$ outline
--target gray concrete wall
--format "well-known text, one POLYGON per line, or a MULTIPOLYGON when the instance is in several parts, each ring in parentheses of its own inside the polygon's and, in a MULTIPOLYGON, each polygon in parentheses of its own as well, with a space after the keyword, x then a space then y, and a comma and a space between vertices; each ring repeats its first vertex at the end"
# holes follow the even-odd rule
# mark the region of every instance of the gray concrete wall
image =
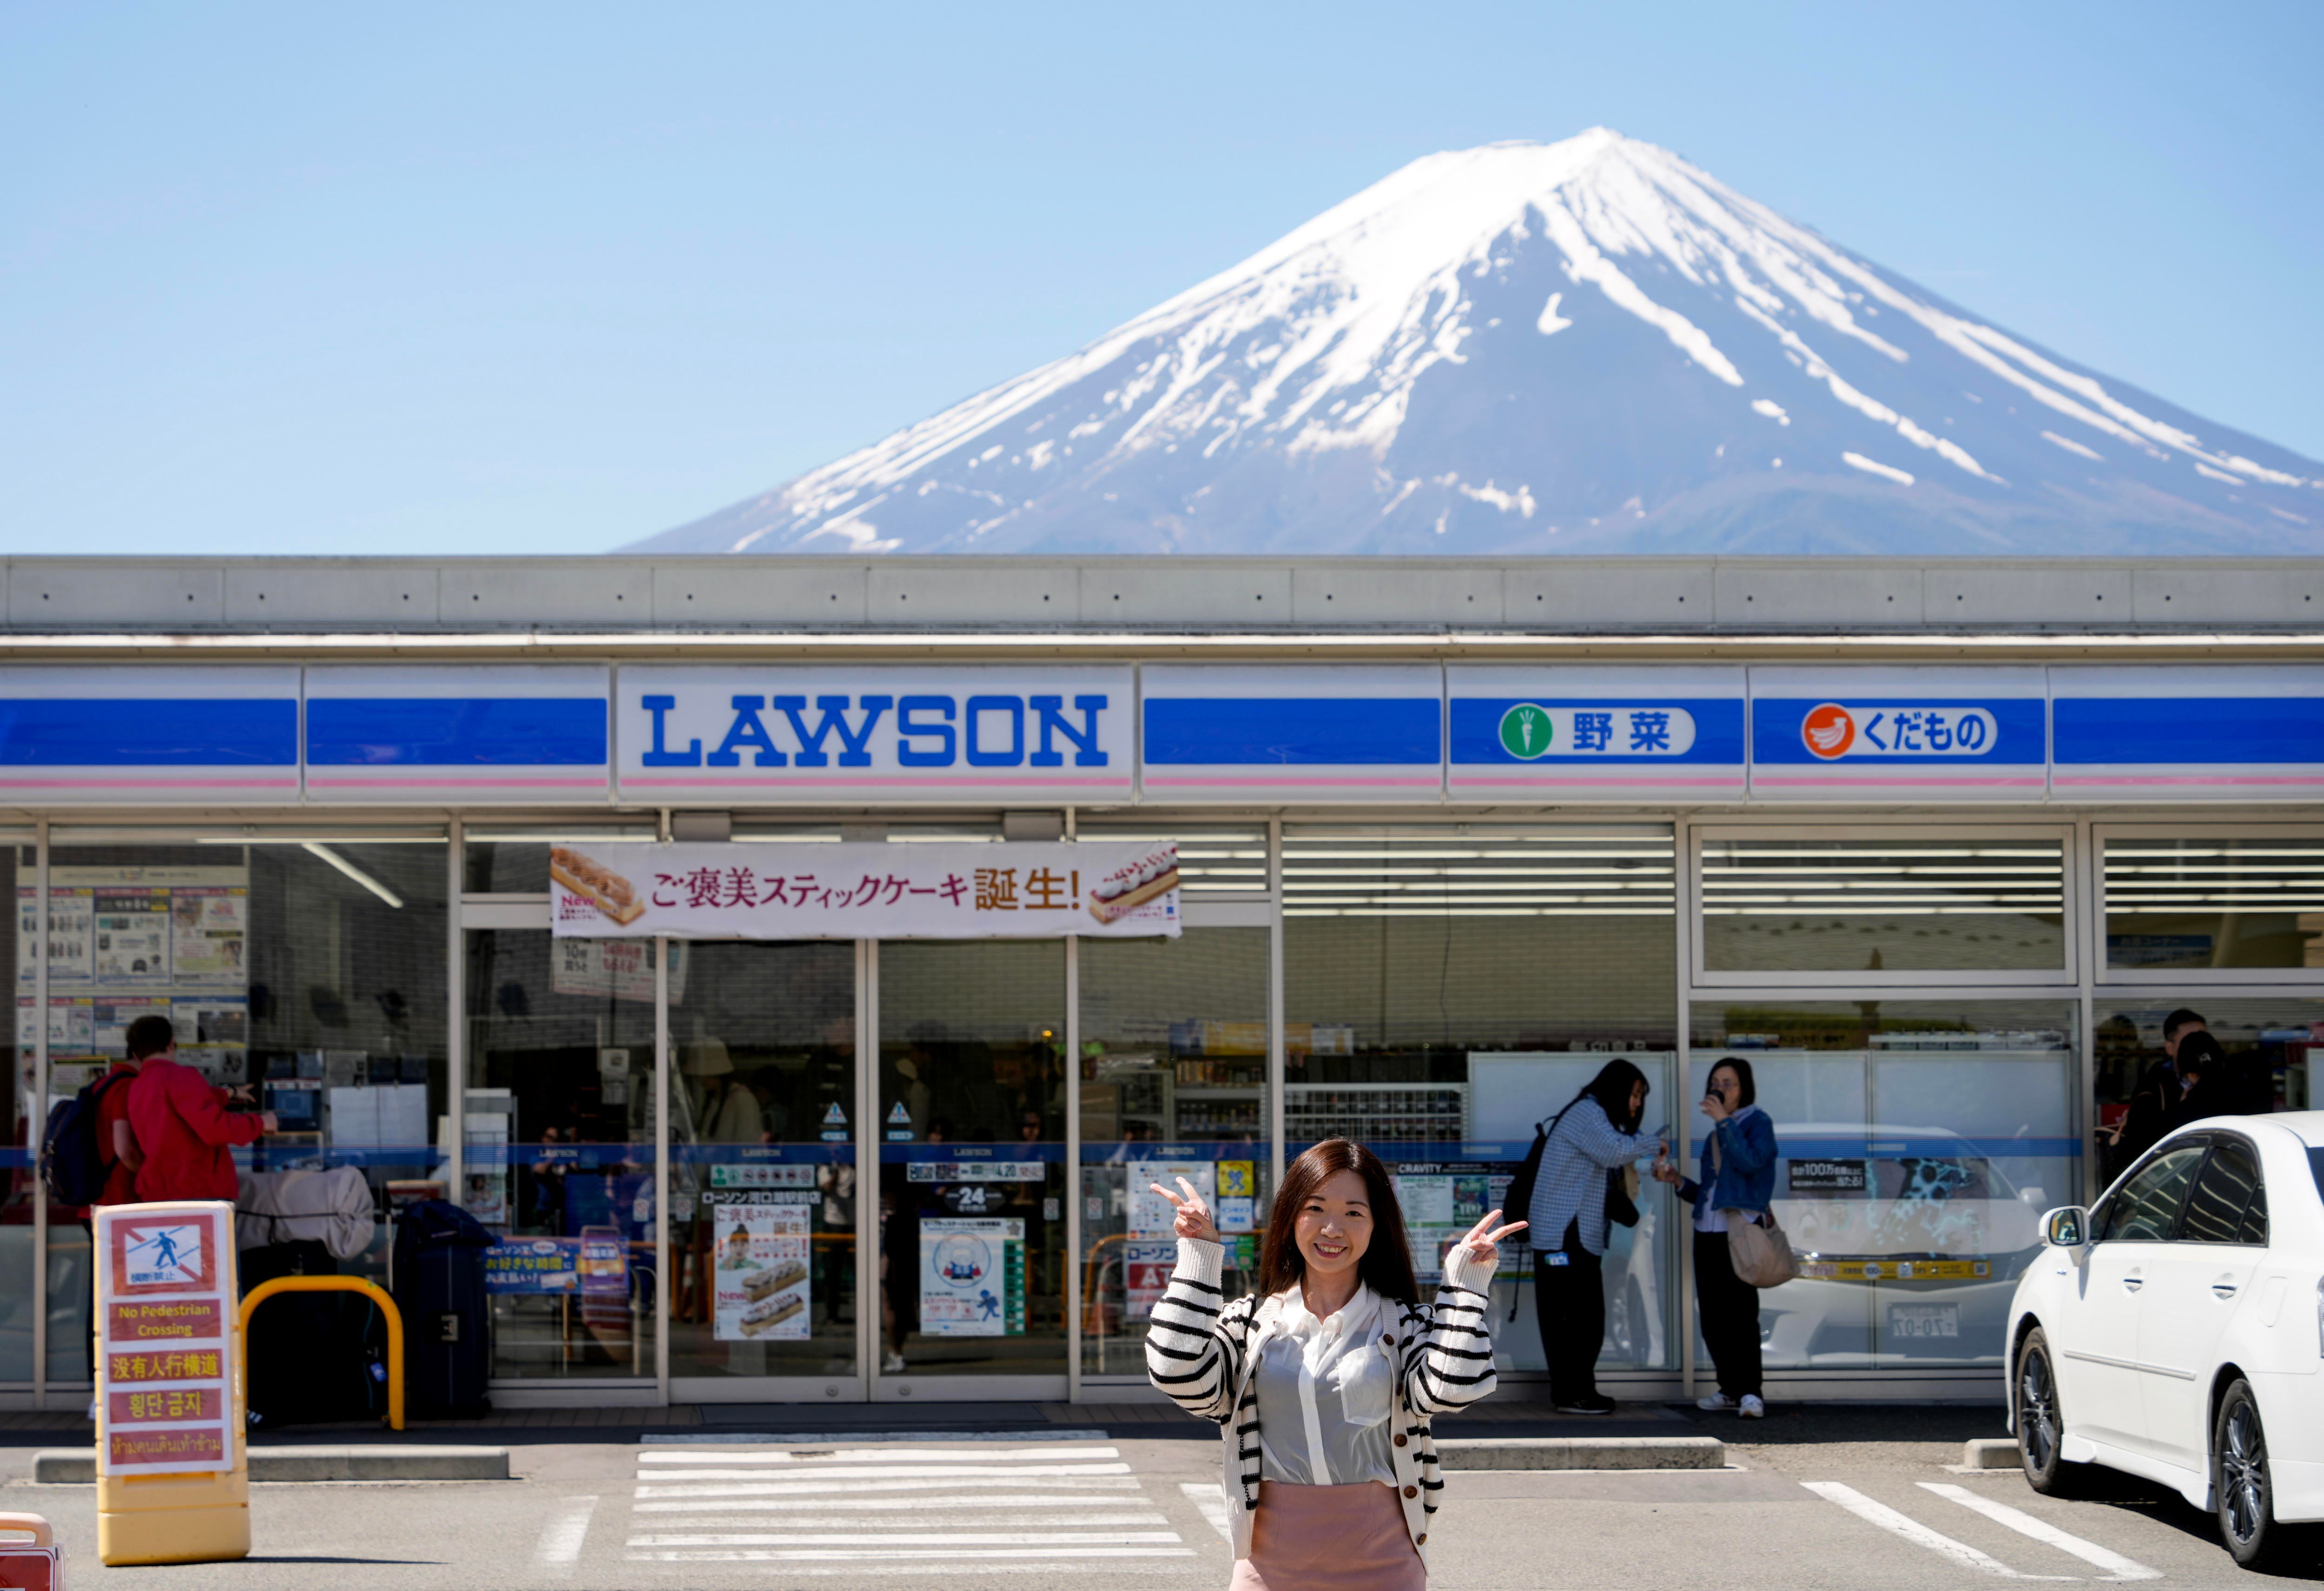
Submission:
POLYGON ((1950 631, 2315 630, 2324 620, 2324 560, 1735 558, 1347 559, 641 557, 551 558, 12 558, 0 563, 0 632, 485 632, 514 630, 787 631, 830 630, 1462 630, 1601 633, 1950 631))

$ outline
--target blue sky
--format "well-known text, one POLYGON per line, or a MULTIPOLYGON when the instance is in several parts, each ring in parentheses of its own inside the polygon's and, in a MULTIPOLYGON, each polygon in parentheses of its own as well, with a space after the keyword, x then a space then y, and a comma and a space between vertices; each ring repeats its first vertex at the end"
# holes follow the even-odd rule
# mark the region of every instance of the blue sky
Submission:
POLYGON ((8 553, 419 553, 604 551, 746 497, 1090 339, 1422 153, 1505 138, 1556 139, 1600 123, 1677 151, 1736 188, 2014 330, 2212 418, 2324 460, 2324 322, 2312 296, 2324 240, 2324 96, 2316 89, 2324 6, 2302 5, 1382 5, 789 7, 14 5, 0 11, 0 479, 8 553))

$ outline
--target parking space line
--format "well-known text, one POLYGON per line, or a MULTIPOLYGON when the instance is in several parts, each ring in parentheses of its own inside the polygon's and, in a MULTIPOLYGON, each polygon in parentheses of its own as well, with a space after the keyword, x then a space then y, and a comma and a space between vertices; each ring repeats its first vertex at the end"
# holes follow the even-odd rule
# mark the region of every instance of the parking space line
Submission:
POLYGON ((573 1498, 544 1524, 534 1555, 536 1563, 544 1566, 568 1565, 577 1562, 599 1498, 591 1495, 573 1498))
POLYGON ((1922 1482, 1923 1488, 1960 1504, 2022 1534, 2068 1553, 2107 1571, 2105 1578, 2122 1581, 2163 1578, 2162 1572, 2060 1529, 2022 1511, 1976 1494, 1958 1485, 1922 1482))
POLYGON ((2076 1577, 2024 1575, 1975 1548, 1941 1534, 1840 1483, 1804 1482, 1803 1487, 1872 1524, 1945 1558, 1961 1567, 2004 1577, 2034 1580, 2069 1580, 2076 1577))

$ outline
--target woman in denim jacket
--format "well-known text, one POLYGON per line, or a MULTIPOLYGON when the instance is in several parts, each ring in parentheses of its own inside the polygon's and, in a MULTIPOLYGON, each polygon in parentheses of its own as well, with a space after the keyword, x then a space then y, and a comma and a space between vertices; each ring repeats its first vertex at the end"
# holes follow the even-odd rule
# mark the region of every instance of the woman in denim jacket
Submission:
POLYGON ((1778 1152, 1773 1121, 1757 1108, 1750 1062, 1729 1055, 1714 1065, 1701 1110, 1713 1123, 1702 1163, 1703 1181, 1685 1178, 1668 1161, 1658 1161, 1654 1174, 1675 1187, 1693 1209, 1695 1283, 1702 1334, 1716 1367, 1719 1390, 1697 1401, 1706 1412, 1734 1411, 1751 1420, 1765 1415, 1757 1290, 1735 1275, 1727 1235, 1730 1219, 1764 1219, 1770 1209, 1778 1152))

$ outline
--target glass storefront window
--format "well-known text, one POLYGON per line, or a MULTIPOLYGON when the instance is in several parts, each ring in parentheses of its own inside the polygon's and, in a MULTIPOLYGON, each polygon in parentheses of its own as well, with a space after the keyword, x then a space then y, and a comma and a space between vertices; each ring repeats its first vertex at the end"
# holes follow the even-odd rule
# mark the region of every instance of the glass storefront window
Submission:
POLYGON ((1758 1105, 1774 1121, 1779 1150, 1774 1209, 1803 1264, 1801 1278, 1760 1294, 1765 1361, 1769 1369, 1998 1365, 2004 1357, 2007 1308, 2019 1274, 2039 1248, 2042 1211, 2081 1198, 2081 1141, 2075 1107, 2075 1004, 2059 1000, 1887 1000, 1696 1003, 1692 1007, 1684 1169, 1699 1176, 1708 1124, 1695 1108, 1713 1066, 1731 1054, 1753 1066, 1758 1105))
POLYGON ((2127 1166, 2128 1155, 2117 1152, 2108 1139, 2126 1116, 2128 1101, 2146 1070, 2165 1059, 2163 1024, 2175 1010, 2192 1010, 2231 1057, 2255 1053, 2273 1080, 2277 1109, 2306 1110, 2324 1103, 2324 1079, 2317 1070, 2324 1062, 2324 993, 2315 998, 2218 998, 2220 990, 2163 986, 2136 995, 2102 994, 2096 1004, 2093 1036, 2101 1182, 2109 1182, 2127 1166))
POLYGON ((654 1246, 654 943, 648 941, 553 940, 547 929, 470 930, 466 965, 468 1087, 464 1106, 464 1204, 501 1241, 488 1259, 487 1285, 493 1310, 493 1375, 507 1379, 640 1378, 654 1374, 655 1291, 661 1270, 654 1246))
POLYGON ((518 825, 471 824, 463 831, 463 891, 468 895, 507 894, 547 895, 550 887, 549 854, 552 845, 591 842, 651 842, 659 838, 657 824, 651 818, 634 818, 604 822, 567 821, 518 825))
POLYGON ((1064 1375, 1066 1370, 1065 1221, 1065 954, 1062 941, 884 942, 878 948, 881 1360, 884 1375, 1064 1375))
POLYGON ((2101 833, 2107 968, 2166 971, 2198 969, 2324 969, 2324 837, 2140 837, 2101 833))
POLYGON ((1092 1375, 1144 1375, 1145 1329, 1176 1260, 1171 1207, 1148 1191, 1152 1182, 1174 1189, 1183 1174, 1212 1202, 1228 1253, 1229 1296, 1253 1283, 1271 1182, 1267 981, 1268 933, 1265 928, 1187 928, 1179 939, 1085 940, 1079 946, 1082 1049, 1080 1092, 1084 1373, 1092 1375))
MULTIPOLYGON (((1651 1081, 1646 1127, 1674 1120, 1675 985, 1674 840, 1670 828, 1652 824, 1373 826, 1314 824, 1286 829, 1283 862, 1286 1039, 1285 1154, 1291 1157, 1324 1136, 1366 1142, 1397 1173, 1423 1286, 1440 1274, 1443 1247, 1502 1199, 1539 1121, 1555 1113, 1615 1052, 1638 1065, 1651 1081)), ((1615 1228, 1604 1268, 1609 1318, 1601 1368, 1674 1366, 1678 1268, 1672 1201, 1646 1181, 1637 1228, 1615 1228)), ((1507 1369, 1543 1370, 1529 1251, 1508 1245, 1496 1284, 1496 1349, 1507 1369)))
POLYGON ((1743 838, 1706 835, 1701 840, 1702 962, 1706 972, 1803 973, 2062 970, 2066 966, 2063 841, 2056 838, 1743 838))
POLYGON ((856 1375, 856 1143, 862 1119, 855 1091, 855 948, 852 943, 711 943, 672 945, 669 985, 671 1211, 670 1368, 673 1377, 856 1375))
MULTIPOLYGON (((384 1283, 389 1211, 400 1201, 443 1191, 437 1123, 447 1108, 446 847, 440 835, 313 832, 201 837, 180 842, 61 842, 51 848, 49 1027, 52 1097, 73 1092, 124 1054, 126 1026, 149 1013, 171 1019, 180 1058, 222 1087, 249 1090, 244 1108, 274 1109, 281 1129, 238 1156, 250 1178, 311 1166, 362 1166, 381 1218, 364 1253, 337 1260, 337 1270, 384 1283)), ((51 1381, 88 1383, 90 1273, 86 1233, 73 1211, 50 1226, 51 1381)), ((30 1031, 34 967, 18 957, 20 1034, 30 1031)), ((264 1278, 264 1263, 244 1254, 244 1284, 264 1278)))

